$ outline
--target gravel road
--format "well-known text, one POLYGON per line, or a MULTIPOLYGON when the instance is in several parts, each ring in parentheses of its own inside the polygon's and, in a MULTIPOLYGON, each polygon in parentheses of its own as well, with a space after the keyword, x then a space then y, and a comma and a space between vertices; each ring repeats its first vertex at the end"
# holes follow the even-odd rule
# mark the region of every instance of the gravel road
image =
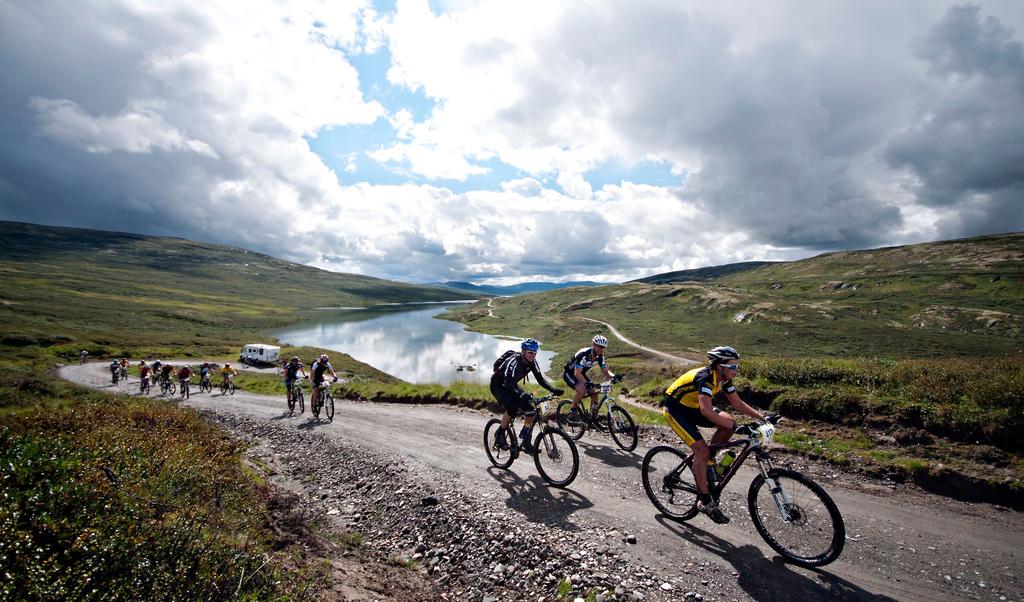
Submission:
MULTIPOLYGON (((635 453, 621 452, 609 438, 588 433, 580 443, 580 475, 567 491, 546 487, 531 464, 520 459, 507 472, 491 467, 482 449, 482 428, 489 415, 469 409, 339 401, 333 423, 287 412, 283 398, 239 392, 230 397, 215 393, 193 395, 186 405, 214 413, 234 431, 267 441, 283 438, 298 446, 311 437, 337 445, 340 453, 379 458, 376 464, 351 469, 378 472, 382 461, 404 467, 394 489, 444 490, 457 505, 525 529, 536 528, 557 555, 568 555, 573 547, 585 551, 572 559, 584 567, 575 569, 574 594, 591 585, 619 589, 619 599, 714 599, 801 600, 845 599, 866 600, 1022 600, 1022 551, 1024 524, 1019 513, 992 506, 960 502, 924 493, 910 486, 894 486, 831 472, 830 468, 789 459, 792 467, 812 475, 834 498, 846 521, 847 543, 839 560, 817 571, 785 565, 757 534, 746 512, 746 488, 755 473, 746 465, 723 496, 723 508, 733 522, 720 527, 701 515, 684 525, 663 520, 646 498, 640 482, 640 462, 653 441, 643 439, 635 453)), ((498 600, 505 598, 492 566, 477 573, 464 566, 456 577, 447 574, 438 580, 451 593, 486 599, 493 590, 498 600)), ((301 473, 304 465, 278 458, 287 478, 317 489, 305 492, 343 503, 360 493, 351 474, 336 481, 337 491, 324 493, 329 484, 310 485, 301 473)), ((66 366, 59 373, 66 380, 113 392, 103 363, 66 366)), ((399 551, 416 548, 418 541, 402 542, 396 533, 386 544, 399 551)), ((534 579, 537 593, 551 595, 552 583, 534 579)), ((271 456, 292 453, 267 444, 263 451, 271 456)), ((119 391, 136 393, 138 380, 132 379, 119 391)), ((547 558, 542 566, 563 570, 568 558, 560 565, 547 558)), ((387 503, 385 495, 363 503, 387 503)), ((444 563, 455 563, 450 550, 444 563)))

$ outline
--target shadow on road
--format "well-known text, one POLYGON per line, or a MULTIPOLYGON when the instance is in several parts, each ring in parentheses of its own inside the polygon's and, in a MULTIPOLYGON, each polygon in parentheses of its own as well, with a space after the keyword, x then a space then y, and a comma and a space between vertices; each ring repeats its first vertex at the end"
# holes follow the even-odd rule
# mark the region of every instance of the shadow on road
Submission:
POLYGON ((300 416, 291 411, 283 411, 282 413, 269 419, 272 421, 278 421, 287 419, 300 416))
POLYGON ((738 584, 754 599, 780 601, 833 600, 884 601, 893 602, 894 598, 871 593, 844 579, 821 569, 800 569, 784 563, 780 557, 767 558, 758 546, 750 544, 737 546, 711 533, 691 524, 681 524, 670 520, 660 513, 655 518, 662 526, 681 538, 719 556, 731 564, 739 575, 737 579, 738 584), (817 580, 802 574, 797 570, 806 570, 816 574, 817 580))
POLYGON ((311 430, 315 428, 329 424, 332 422, 325 419, 321 419, 311 415, 303 422, 298 424, 296 428, 303 430, 311 430))
POLYGON ((579 530, 578 526, 572 523, 569 519, 572 514, 580 510, 591 508, 593 504, 590 500, 578 493, 569 489, 558 489, 550 487, 539 475, 531 475, 525 480, 509 470, 499 469, 492 466, 486 470, 509 494, 506 503, 509 508, 521 514, 529 521, 572 531, 579 530))
POLYGON ((613 446, 615 443, 609 440, 610 445, 595 445, 578 441, 577 446, 582 452, 586 456, 594 458, 610 466, 617 467, 631 467, 640 470, 642 463, 642 457, 633 452, 627 452, 613 446))

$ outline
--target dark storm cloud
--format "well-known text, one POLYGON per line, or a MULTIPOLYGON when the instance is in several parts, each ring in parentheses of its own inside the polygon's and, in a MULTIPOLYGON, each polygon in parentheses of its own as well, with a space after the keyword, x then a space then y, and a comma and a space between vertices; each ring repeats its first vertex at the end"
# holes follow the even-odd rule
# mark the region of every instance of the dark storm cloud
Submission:
POLYGON ((955 210, 940 223, 942 237, 950 237, 1024 229, 1024 49, 1011 30, 994 17, 984 15, 978 6, 952 7, 932 28, 919 44, 919 57, 928 63, 933 93, 923 97, 911 126, 890 144, 885 155, 892 166, 908 170, 917 179, 913 190, 919 202, 930 207, 955 210))

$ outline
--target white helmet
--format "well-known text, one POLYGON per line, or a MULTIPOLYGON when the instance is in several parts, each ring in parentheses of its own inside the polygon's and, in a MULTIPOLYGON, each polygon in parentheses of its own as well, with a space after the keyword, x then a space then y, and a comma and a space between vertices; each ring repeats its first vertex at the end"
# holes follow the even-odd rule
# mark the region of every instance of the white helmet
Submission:
POLYGON ((602 335, 597 335, 592 338, 593 343, 602 347, 608 347, 608 342, 607 338, 602 335))

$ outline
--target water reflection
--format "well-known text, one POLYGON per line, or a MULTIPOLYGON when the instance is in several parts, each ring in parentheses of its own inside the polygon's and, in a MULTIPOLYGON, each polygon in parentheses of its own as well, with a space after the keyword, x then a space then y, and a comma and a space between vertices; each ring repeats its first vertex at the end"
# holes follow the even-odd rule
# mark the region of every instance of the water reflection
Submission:
MULTIPOLYGON (((490 379, 493 362, 505 349, 518 348, 518 340, 465 331, 460 323, 433 318, 447 309, 443 306, 413 305, 380 307, 362 310, 323 310, 321 319, 270 332, 283 343, 299 346, 315 346, 344 352, 387 373, 412 383, 435 383, 448 384, 459 381, 485 383, 490 379)), ((553 353, 543 350, 537 355, 541 368, 547 373, 553 353)))

